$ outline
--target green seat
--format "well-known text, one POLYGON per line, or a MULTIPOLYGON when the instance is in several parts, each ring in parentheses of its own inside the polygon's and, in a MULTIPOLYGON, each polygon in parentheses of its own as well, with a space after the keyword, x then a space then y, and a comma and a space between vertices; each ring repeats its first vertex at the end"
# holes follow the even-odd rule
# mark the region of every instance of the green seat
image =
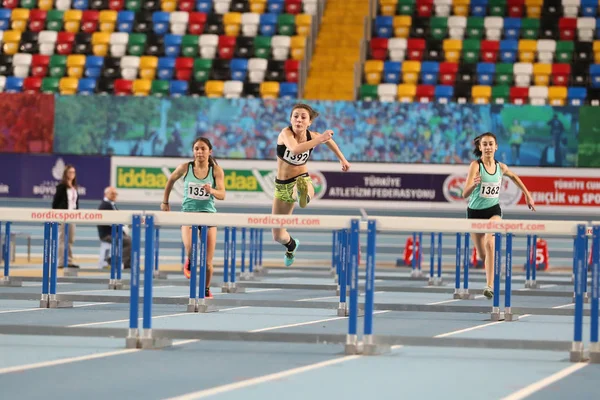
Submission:
POLYGON ((509 63, 496 63, 495 80, 497 85, 511 85, 513 81, 513 64, 509 63))
POLYGON ((558 41, 556 45, 555 56, 556 63, 571 63, 574 50, 574 41, 558 41))
POLYGON ((290 36, 294 35, 296 30, 295 21, 295 16, 292 14, 283 13, 285 14, 279 14, 278 19, 278 35, 290 36))
POLYGON ((378 100, 378 92, 377 94, 378 87, 377 85, 373 85, 363 84, 360 88, 360 100, 369 101, 374 101, 378 100))
POLYGON ((254 39, 254 56, 258 58, 266 58, 266 59, 270 58, 271 50, 271 37, 267 36, 256 36, 254 39))
POLYGON ((539 35, 540 25, 540 19, 532 18, 523 18, 521 25, 521 34, 523 39, 538 39, 539 35))
POLYGON ((142 33, 130 33, 129 36, 127 54, 135 56, 142 56, 144 53, 146 41, 147 39, 146 34, 142 33))
POLYGON ((37 8, 37 0, 21 0, 20 4, 20 8, 29 9, 33 9, 37 8))
POLYGON ((212 67, 213 59, 196 58, 194 62, 194 80, 203 82, 208 80, 212 67))
POLYGON ((182 39, 181 48, 181 53, 183 57, 195 57, 198 55, 199 47, 199 35, 184 35, 182 39))
POLYGON ((479 60, 480 49, 481 41, 477 39, 467 39, 463 41, 463 45, 462 54, 463 62, 468 63, 477 63, 479 60))
POLYGON ((53 31, 61 31, 63 26, 63 17, 64 11, 60 10, 50 10, 47 12, 46 23, 46 30, 53 31))
POLYGON ((63 55, 51 55, 49 62, 49 77, 60 78, 65 76, 66 67, 67 61, 67 56, 63 55))
POLYGON ((127 0, 125 3, 125 9, 127 10, 136 11, 136 12, 141 10, 141 0, 127 0))
POLYGON ((430 34, 431 38, 438 40, 442 40, 447 37, 448 29, 448 21, 447 17, 432 17, 430 21, 430 34))
POLYGON ((491 102, 498 104, 509 103, 510 95, 510 85, 498 85, 492 87, 491 94, 491 102))
POLYGON ((57 93, 59 88, 59 78, 46 77, 44 78, 43 78, 40 90, 43 93, 57 93))
POLYGON ((159 96, 168 96, 169 94, 169 81, 165 80, 154 80, 152 82, 150 94, 152 95, 159 96))
POLYGON ((496 16, 505 17, 506 4, 506 0, 490 0, 488 4, 488 15, 491 16, 496 16))
POLYGON ((484 17, 468 17, 466 27, 465 38, 482 38, 484 31, 484 17))
POLYGON ((416 1, 414 0, 399 0, 397 4, 397 15, 413 15, 416 1))

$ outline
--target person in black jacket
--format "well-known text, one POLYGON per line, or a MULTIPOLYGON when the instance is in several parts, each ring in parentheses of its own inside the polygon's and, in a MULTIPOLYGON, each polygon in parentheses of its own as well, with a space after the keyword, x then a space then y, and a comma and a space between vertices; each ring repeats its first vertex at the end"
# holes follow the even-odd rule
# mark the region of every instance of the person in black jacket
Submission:
MULTIPOLYGON (((113 187, 110 186, 105 188, 104 193, 104 197, 98 208, 100 210, 116 210, 118 209, 115 202, 117 197, 117 190, 113 187)), ((123 246, 122 253, 124 268, 129 269, 130 268, 131 250, 131 240, 130 236, 123 232, 123 240, 122 242, 123 246)), ((98 232, 100 240, 103 242, 112 243, 112 229, 110 225, 98 225, 98 232)))
MULTIPOLYGON (((56 186, 56 190, 53 198, 52 205, 52 209, 59 209, 74 210, 79 209, 79 203, 78 186, 76 176, 76 171, 74 165, 66 165, 60 183, 56 186)), ((72 248, 75 236, 75 225, 69 222, 68 240, 67 247, 68 253, 67 258, 67 268, 79 268, 78 265, 73 264, 73 255, 72 248)), ((59 244, 58 253, 58 267, 61 268, 64 266, 64 250, 65 242, 64 238, 65 224, 59 224, 59 236, 58 240, 59 244)))

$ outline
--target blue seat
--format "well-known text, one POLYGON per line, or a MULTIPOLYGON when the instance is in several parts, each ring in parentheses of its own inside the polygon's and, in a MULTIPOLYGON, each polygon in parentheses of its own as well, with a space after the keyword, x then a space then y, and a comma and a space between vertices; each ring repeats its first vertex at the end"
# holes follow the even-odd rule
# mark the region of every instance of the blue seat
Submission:
POLYGON ((104 62, 104 57, 100 56, 87 56, 86 59, 84 76, 91 78, 96 78, 100 77, 102 69, 104 62))
POLYGON ((518 40, 501 40, 499 47, 499 57, 502 63, 515 63, 517 58, 518 48, 518 40))
POLYGON ((231 79, 238 81, 244 81, 246 80, 248 65, 248 59, 236 58, 231 59, 230 63, 231 79))
POLYGON ((166 34, 164 37, 164 48, 166 57, 178 57, 180 53, 182 40, 182 36, 173 34, 166 34))
POLYGON ((421 63, 421 76, 422 84, 427 85, 436 85, 438 81, 439 69, 439 63, 432 61, 425 61, 421 63))
POLYGON ((504 35, 504 40, 517 40, 520 38, 521 22, 521 18, 508 17, 504 19, 503 29, 504 35))
POLYGON ((12 13, 12 9, 6 9, 2 8, 4 9, 0 9, 0 30, 4 31, 6 30, 10 30, 10 21, 12 13))
POLYGON ((594 88, 600 88, 600 65, 598 64, 591 64, 589 68, 589 72, 591 84, 590 86, 594 88))
POLYGON ((281 82, 280 84, 280 88, 279 97, 281 98, 290 99, 294 99, 298 97, 298 87, 296 83, 288 82, 281 82))
POLYGON ((567 90, 567 99, 568 105, 578 106, 584 104, 587 97, 587 89, 584 87, 569 87, 567 90))
POLYGON ((259 27, 260 35, 265 36, 274 36, 277 31, 277 18, 278 20, 277 14, 270 13, 260 14, 260 20, 259 27))
POLYGON ((471 16, 484 17, 488 16, 487 15, 487 10, 488 0, 471 0, 470 3, 470 12, 471 16))
POLYGON ((189 85, 188 81, 176 80, 172 80, 169 87, 170 89, 170 95, 175 97, 179 96, 183 96, 187 95, 188 91, 189 85))
POLYGON ((596 17, 597 12, 598 8, 598 1, 596 0, 581 0, 580 9, 580 11, 583 17, 596 17))
POLYGON ((157 80, 168 80, 172 79, 174 71, 175 65, 175 58, 171 57, 159 57, 157 65, 157 80))
POLYGON ((448 85, 437 85, 435 88, 435 97, 438 101, 439 102, 450 102, 451 100, 454 96, 454 86, 448 85))
POLYGON ((478 63, 476 71, 477 75, 478 83, 481 85, 492 85, 494 81, 495 69, 496 63, 478 63))
POLYGON ((73 0, 72 4, 72 8, 78 10, 87 10, 89 9, 88 0, 73 0))
POLYGON ((133 24, 135 19, 135 11, 124 10, 126 11, 119 11, 117 15, 117 24, 116 22, 118 32, 132 32, 133 28, 133 24))
POLYGON ((284 13, 285 4, 284 0, 268 0, 267 5, 267 12, 277 14, 284 13))
POLYGON ((598 39, 600 39, 600 18, 596 18, 595 34, 595 38, 598 39))
POLYGON ((378 16, 375 18, 374 31, 374 37, 389 38, 393 37, 393 16, 378 16))
POLYGON ((164 12, 154 12, 152 15, 153 31, 158 35, 163 35, 169 32, 169 27, 170 13, 164 12))
POLYGON ((4 92, 11 93, 18 93, 22 92, 24 79, 19 77, 12 76, 8 76, 7 78, 6 76, 6 81, 5 85, 4 92))
POLYGON ((96 79, 92 78, 83 78, 78 81, 78 85, 77 92, 78 94, 87 95, 92 95, 95 93, 96 85, 96 79))
POLYGON ((212 0, 199 0, 197 1, 196 2, 196 10, 199 12, 207 13, 211 13, 213 10, 213 5, 212 0))
POLYGON ((392 83, 396 84, 400 83, 400 78, 402 74, 402 62, 396 61, 385 61, 383 71, 383 79, 384 83, 392 83))

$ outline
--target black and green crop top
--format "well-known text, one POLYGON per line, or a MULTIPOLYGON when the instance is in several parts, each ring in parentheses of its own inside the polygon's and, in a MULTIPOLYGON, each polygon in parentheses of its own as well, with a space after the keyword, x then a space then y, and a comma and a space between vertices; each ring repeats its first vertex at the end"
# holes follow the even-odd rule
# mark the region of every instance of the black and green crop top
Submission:
MULTIPOLYGON (((277 144, 277 156, 285 162, 291 165, 298 166, 305 165, 310 157, 313 150, 312 148, 300 154, 295 154, 287 148, 285 144, 277 144)), ((307 141, 311 141, 311 136, 310 131, 307 130, 307 141)), ((289 129, 293 132, 292 126, 289 126, 289 129)))

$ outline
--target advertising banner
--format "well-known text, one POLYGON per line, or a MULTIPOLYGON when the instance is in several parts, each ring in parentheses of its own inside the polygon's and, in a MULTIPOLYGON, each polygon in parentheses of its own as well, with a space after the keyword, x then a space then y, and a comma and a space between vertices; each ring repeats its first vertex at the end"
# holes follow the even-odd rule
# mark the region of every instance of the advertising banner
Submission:
MULTIPOLYGON (((363 164, 353 164, 350 172, 342 172, 338 163, 312 162, 309 170, 315 189, 315 197, 310 204, 318 207, 387 209, 396 210, 466 210, 467 200, 461 197, 467 173, 468 166, 454 166, 363 164)), ((600 170, 565 169, 511 168, 523 181, 532 195, 539 212, 548 212, 575 210, 591 211, 591 207, 600 207, 600 170)), ((172 158, 112 157, 111 182, 119 190, 119 201, 130 202, 155 203, 157 208, 162 200, 167 179, 176 167, 189 159, 172 158)), ((229 160, 217 160, 225 172, 226 200, 216 204, 271 206, 273 198, 276 162, 229 160)), ((500 203, 504 210, 524 211, 528 210, 520 189, 512 180, 504 176, 500 199, 500 203)), ((182 201, 182 179, 176 183, 170 197, 171 204, 176 205, 182 201)))
POLYGON ((104 188, 110 184, 110 158, 102 156, 47 155, 14 154, 0 156, 0 168, 4 171, 11 171, 12 173, 1 174, 0 183, 8 187, 9 194, 3 196, 7 197, 36 198, 51 199, 54 195, 57 185, 60 181, 66 165, 71 165, 75 167, 79 190, 80 199, 96 199, 100 201, 103 197, 104 188))
POLYGON ((0 137, 0 153, 52 153, 53 149, 54 115, 54 95, 44 94, 0 93, 0 137))

